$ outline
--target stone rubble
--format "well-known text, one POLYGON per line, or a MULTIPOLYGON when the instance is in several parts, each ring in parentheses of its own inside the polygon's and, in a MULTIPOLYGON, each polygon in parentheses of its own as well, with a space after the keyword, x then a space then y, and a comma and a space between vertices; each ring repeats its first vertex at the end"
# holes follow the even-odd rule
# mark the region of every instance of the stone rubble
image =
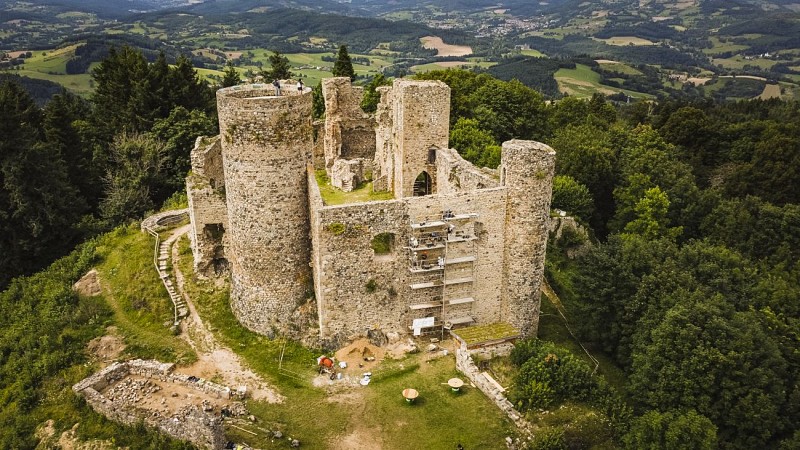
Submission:
MULTIPOLYGON (((204 398, 199 405, 190 403, 193 399, 208 396, 227 401, 236 397, 230 388, 205 380, 183 374, 173 373, 174 364, 148 360, 133 360, 124 362, 116 362, 74 385, 72 390, 77 394, 83 396, 93 409, 113 420, 130 425, 141 421, 177 439, 189 441, 201 448, 220 449, 227 443, 224 434, 222 412, 217 409, 208 398, 204 398), (166 407, 166 397, 152 407, 144 404, 153 400, 153 395, 161 392, 163 382, 196 391, 197 395, 187 394, 187 402, 182 404, 173 412, 166 407)), ((244 415, 248 412, 240 401, 231 401, 227 409, 235 415, 244 415)), ((173 392, 169 397, 179 401, 179 393, 173 392)))

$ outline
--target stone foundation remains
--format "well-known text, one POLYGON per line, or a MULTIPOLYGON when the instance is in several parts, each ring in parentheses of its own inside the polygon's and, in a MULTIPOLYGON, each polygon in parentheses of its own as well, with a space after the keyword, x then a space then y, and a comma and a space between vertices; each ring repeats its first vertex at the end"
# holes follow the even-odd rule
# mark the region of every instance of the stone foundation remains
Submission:
MULTIPOLYGON (((233 400, 240 400, 243 395, 225 386, 182 374, 173 373, 174 364, 148 360, 133 360, 125 362, 116 362, 73 386, 73 392, 84 397, 93 409, 111 419, 127 425, 133 425, 140 422, 157 429, 176 439, 188 441, 202 448, 221 449, 226 443, 220 410, 234 407, 233 400)), ((236 403, 240 410, 242 404, 236 403)))

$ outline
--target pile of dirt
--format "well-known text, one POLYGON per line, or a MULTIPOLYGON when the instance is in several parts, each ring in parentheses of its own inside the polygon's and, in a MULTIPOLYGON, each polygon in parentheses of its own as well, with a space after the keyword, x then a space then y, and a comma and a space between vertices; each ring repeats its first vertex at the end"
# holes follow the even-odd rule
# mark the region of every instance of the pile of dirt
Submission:
POLYGON ((73 290, 77 292, 80 295, 89 297, 98 295, 102 292, 98 273, 95 269, 92 269, 73 285, 73 290))
POLYGON ((109 326, 106 330, 106 335, 93 339, 87 344, 87 349, 94 359, 100 362, 104 366, 118 359, 124 350, 126 346, 121 336, 119 336, 116 326, 109 326))
POLYGON ((372 344, 365 338, 361 338, 344 347, 336 352, 335 356, 337 364, 342 361, 346 362, 348 367, 364 371, 368 371, 377 366, 384 358, 386 353, 385 349, 376 346, 372 344))

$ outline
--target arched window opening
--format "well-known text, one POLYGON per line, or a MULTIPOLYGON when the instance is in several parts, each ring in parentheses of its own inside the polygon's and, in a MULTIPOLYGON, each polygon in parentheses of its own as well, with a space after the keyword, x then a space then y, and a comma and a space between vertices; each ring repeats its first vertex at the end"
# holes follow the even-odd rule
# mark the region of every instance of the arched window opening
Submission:
POLYGON ((431 194, 431 179, 429 174, 425 170, 419 174, 414 183, 413 190, 413 196, 423 196, 431 194))

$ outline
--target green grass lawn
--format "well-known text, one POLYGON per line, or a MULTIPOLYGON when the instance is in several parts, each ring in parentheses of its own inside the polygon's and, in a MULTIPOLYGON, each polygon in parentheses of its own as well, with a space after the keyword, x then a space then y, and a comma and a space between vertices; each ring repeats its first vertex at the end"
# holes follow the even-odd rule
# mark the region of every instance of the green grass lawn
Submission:
POLYGON ((617 72, 629 75, 642 75, 641 71, 624 63, 616 62, 611 63, 607 62, 602 62, 604 63, 600 63, 600 68, 606 71, 617 72))
POLYGON ((31 58, 26 58, 21 70, 12 72, 19 75, 37 79, 48 80, 59 84, 74 93, 85 97, 89 95, 93 89, 91 82, 91 77, 90 73, 67 75, 65 70, 66 62, 74 56, 76 47, 80 44, 76 44, 57 49, 43 50, 33 51, 31 58))
POLYGON ((327 205, 337 205, 362 202, 384 200, 390 200, 394 198, 392 192, 372 192, 372 181, 361 183, 357 188, 350 192, 344 192, 332 186, 325 170, 316 170, 315 175, 323 201, 327 205))
POLYGON ((22 69, 22 70, 12 72, 22 76, 27 76, 31 78, 47 80, 60 84, 65 88, 74 93, 81 96, 86 97, 93 91, 91 75, 87 74, 68 75, 50 74, 32 70, 22 69))
POLYGON ((75 49, 81 44, 75 44, 62 48, 49 50, 33 51, 31 58, 25 59, 25 69, 45 73, 52 72, 60 74, 66 74, 65 70, 66 62, 75 55, 75 49))
POLYGON ((604 39, 594 38, 592 39, 603 42, 609 45, 620 46, 626 46, 630 45, 637 46, 646 46, 655 45, 655 42, 646 39, 633 36, 617 36, 613 37, 604 39))
POLYGON ((728 52, 737 52, 749 48, 749 46, 740 44, 735 44, 731 42, 722 42, 717 36, 711 36, 710 40, 713 46, 712 48, 702 49, 702 52, 708 55, 713 55, 728 52))

